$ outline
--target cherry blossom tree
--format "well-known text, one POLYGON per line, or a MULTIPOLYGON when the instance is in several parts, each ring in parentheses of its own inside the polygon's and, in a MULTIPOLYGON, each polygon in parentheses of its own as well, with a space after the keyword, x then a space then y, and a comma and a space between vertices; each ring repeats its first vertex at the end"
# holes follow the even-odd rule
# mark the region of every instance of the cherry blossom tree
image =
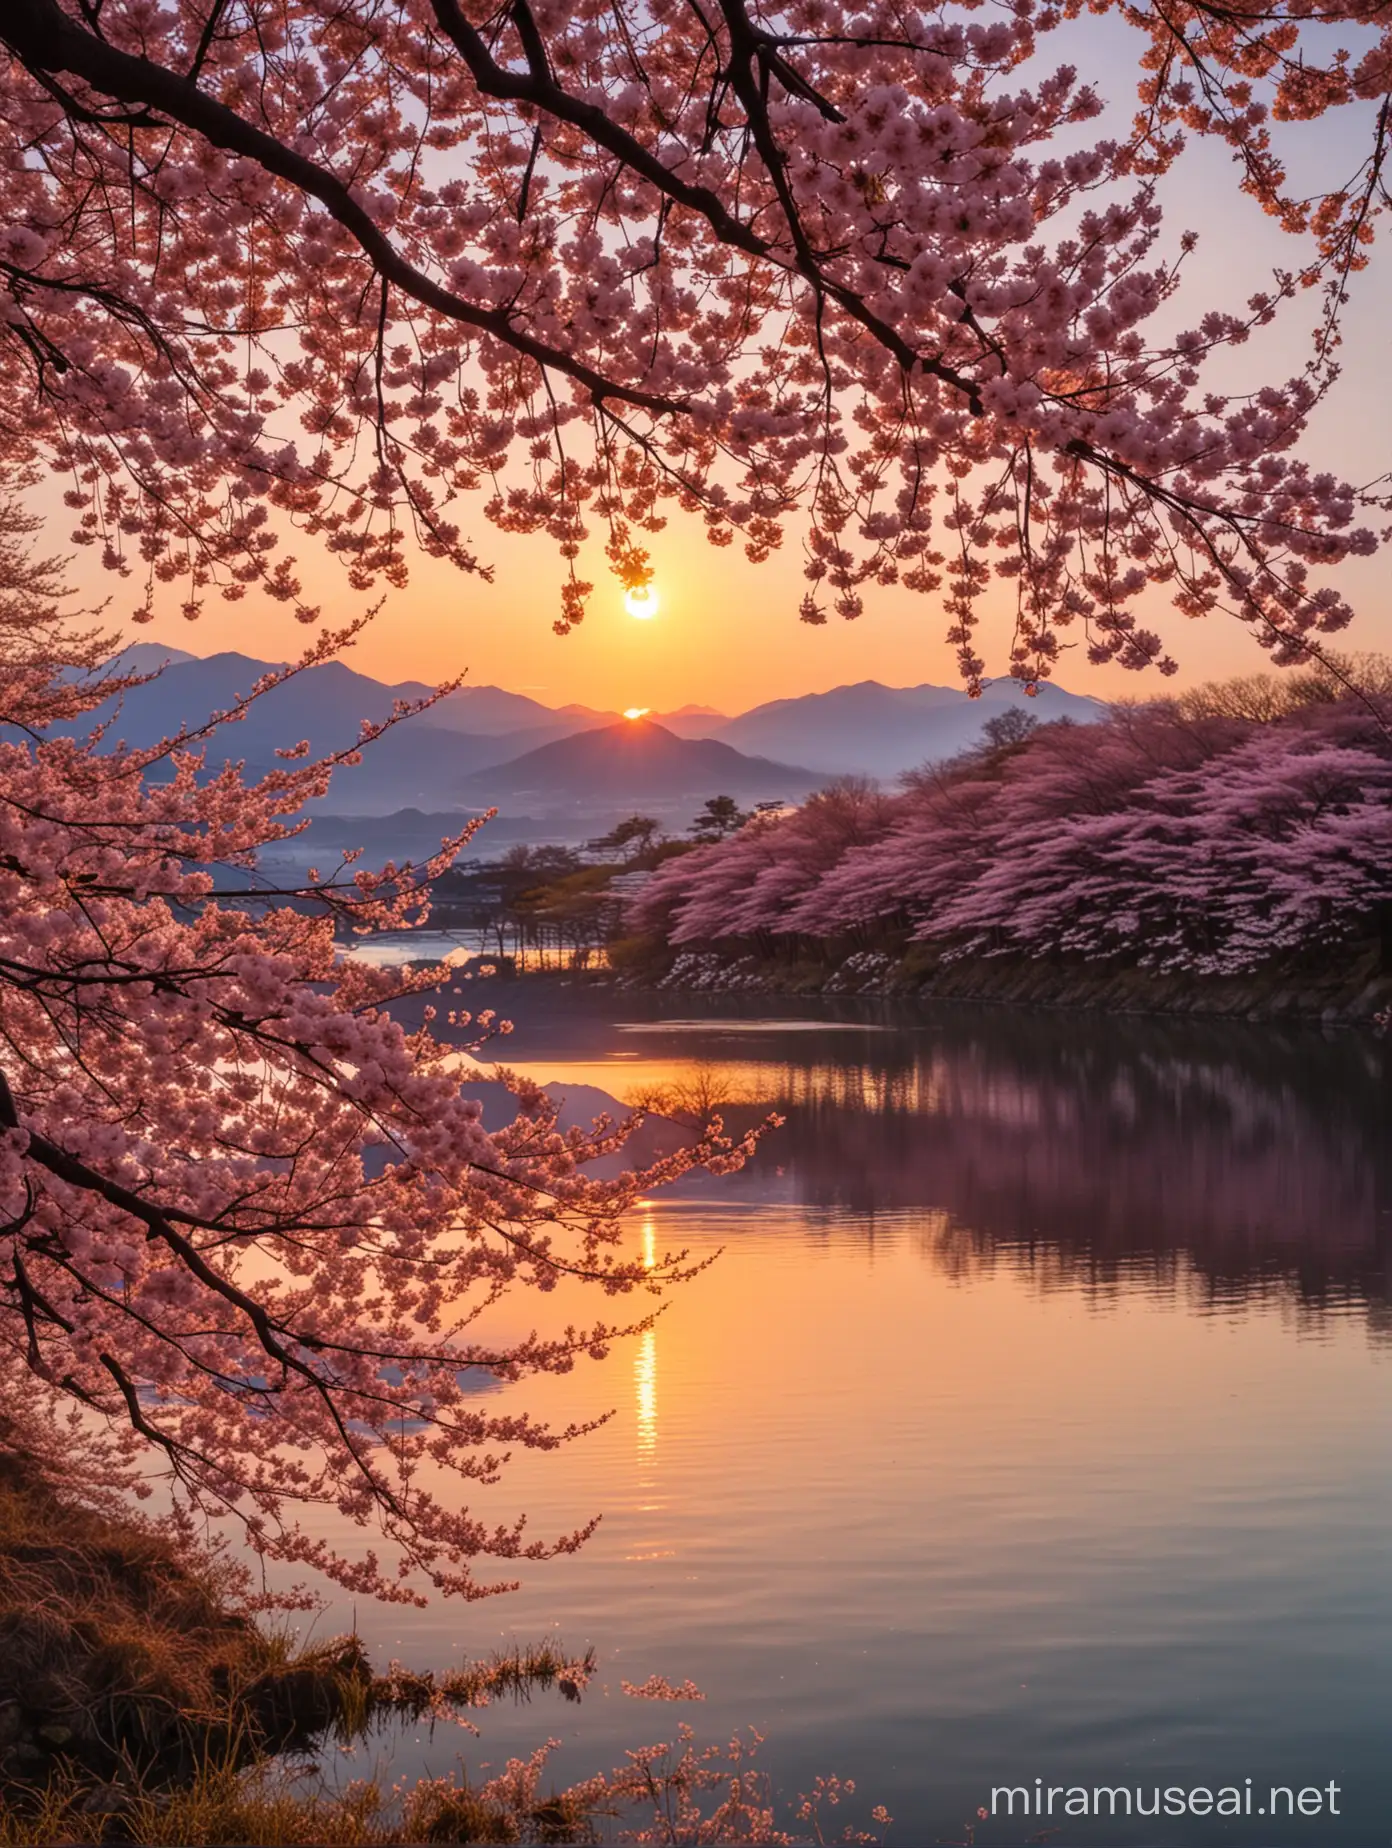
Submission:
POLYGON ((780 934, 790 909, 851 850, 881 834, 891 808, 887 799, 872 783, 845 777, 818 792, 786 818, 756 816, 723 846, 702 848, 669 863, 644 892, 636 918, 646 928, 671 907, 675 894, 685 895, 681 919, 671 927, 671 941, 679 943, 780 934))
POLYGON ((478 491, 498 528, 550 536, 566 564, 559 627, 580 619, 588 590, 575 559, 593 528, 626 587, 649 581, 647 538, 675 508, 762 561, 805 516, 806 620, 859 614, 867 588, 895 582, 942 603, 966 682, 979 684, 978 615, 996 578, 1016 605, 1009 671, 1029 682, 1047 675, 1072 630, 1096 662, 1174 667, 1139 610, 1155 585, 1187 616, 1231 611, 1284 663, 1350 620, 1344 595, 1312 574, 1374 548, 1378 498, 1301 459, 1306 422, 1335 380, 1340 310, 1382 207, 1391 26, 1366 0, 1277 0, 1245 12, 1204 0, 1020 0, 984 13, 976 0, 913 7, 740 0, 511 0, 496 10, 452 0, 9 0, 1 13, 0 414, 7 451, 60 469, 81 541, 139 584, 133 614, 144 620, 161 583, 180 584, 185 610, 256 587, 310 617, 284 531, 299 527, 344 559, 354 586, 403 582, 411 544, 471 571, 488 568, 465 534, 457 501, 478 491), (1240 187, 1292 233, 1293 265, 1245 301, 1180 310, 1175 297, 1188 238, 1161 225, 1159 185, 1189 135, 1217 135, 1233 149, 1240 187), (1348 107, 1369 117, 1369 158, 1339 191, 1309 198, 1286 172, 1271 130, 1348 107), (1236 396, 1225 383, 1224 354, 1312 287, 1325 291, 1313 354, 1297 376, 1236 396), (1136 31, 1139 108, 1125 132, 1091 131, 1105 101, 1067 57, 1087 49, 1088 11, 1117 15, 1136 31))
POLYGON ((1312 726, 1263 732, 1189 771, 1165 770, 1137 788, 1113 811, 1062 817, 1030 854, 1011 853, 1007 839, 973 879, 924 908, 916 934, 948 941, 956 954, 1009 952, 1131 961, 1144 968, 1230 974, 1258 967, 1285 951, 1330 949, 1354 935, 1392 894, 1392 755, 1369 739, 1343 744, 1312 726))
MULTIPOLYGON (((630 924, 678 948, 773 949, 780 941, 838 949, 930 942, 949 960, 966 956, 1078 957, 1201 974, 1247 972, 1283 955, 1326 955, 1373 930, 1392 902, 1392 704, 1386 694, 1351 697, 1295 702, 1250 680, 1157 705, 1117 709, 1099 725, 1048 725, 1004 746, 989 744, 907 777, 902 794, 881 798, 871 827, 838 835, 819 811, 825 799, 662 868, 631 906, 630 924), (1237 708, 1267 712, 1263 721, 1237 716, 1237 708)), ((1377 664, 1364 663, 1359 673, 1373 681, 1377 664)))
MULTIPOLYGON (((493 1589, 472 1562, 545 1557, 585 1536, 530 1537, 521 1521, 491 1526, 460 1505, 459 1486, 494 1481, 513 1449, 550 1449, 576 1432, 492 1407, 477 1382, 566 1370, 648 1316, 601 1317, 502 1342, 489 1316, 509 1294, 587 1285, 604 1297, 661 1288, 688 1272, 677 1255, 647 1267, 622 1250, 622 1215, 636 1194, 702 1163, 719 1172, 744 1158, 712 1121, 679 1154, 611 1180, 590 1178, 587 1165, 623 1145, 627 1122, 561 1132, 547 1094, 502 1069, 518 1109, 507 1129, 485 1132, 460 1039, 487 1060, 492 1017, 454 1008, 455 1043, 401 1026, 389 1004, 437 989, 448 970, 383 971, 338 953, 334 932, 407 924, 425 915, 429 878, 447 865, 473 825, 428 864, 362 871, 355 855, 296 893, 249 893, 257 852, 297 831, 302 802, 325 791, 334 766, 290 745, 284 767, 248 786, 234 765, 210 776, 198 745, 210 726, 138 751, 48 733, 130 683, 97 670, 110 641, 63 624, 58 569, 28 558, 29 521, 9 508, 0 521, 0 865, 0 1366, 6 1397, 49 1408, 47 1447, 26 1442, 66 1484, 98 1492, 121 1464, 161 1465, 187 1508, 240 1518, 257 1550, 322 1570, 350 1589, 419 1601, 419 1580, 468 1597, 493 1589), (394 1558, 342 1557, 301 1530, 298 1511, 318 1504, 382 1530, 394 1558), (83 1451, 55 1419, 63 1404, 82 1412, 83 1451)), ((340 646, 332 634, 243 702, 340 646)))

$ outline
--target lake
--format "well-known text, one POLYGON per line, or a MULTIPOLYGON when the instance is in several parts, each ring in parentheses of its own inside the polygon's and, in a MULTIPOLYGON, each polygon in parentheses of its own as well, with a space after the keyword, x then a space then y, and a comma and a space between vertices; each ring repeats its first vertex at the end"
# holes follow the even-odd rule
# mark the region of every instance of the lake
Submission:
POLYGON ((833 1771, 859 1787, 835 1819, 864 1824, 876 1802, 894 1814, 891 1842, 1065 1843, 1385 1843, 1392 1826, 1392 1198, 1387 1047, 1361 1035, 972 1008, 632 997, 523 980, 487 994, 517 1022, 507 1059, 588 1101, 692 1077, 731 1096, 733 1115, 775 1106, 789 1119, 740 1176, 687 1181, 635 1215, 634 1240, 722 1255, 673 1297, 657 1328, 571 1376, 504 1387, 495 1396, 559 1421, 614 1410, 610 1422, 557 1454, 522 1457, 475 1505, 497 1519, 525 1507, 539 1535, 604 1518, 580 1553, 527 1568, 522 1590, 494 1601, 413 1612, 337 1604, 316 1622, 320 1634, 356 1622, 375 1655, 423 1667, 548 1633, 599 1652, 599 1674, 578 1708, 548 1697, 479 1714, 480 1736, 412 1730, 345 1758, 339 1775, 492 1768, 554 1734, 559 1777, 587 1775, 688 1719, 705 1739, 756 1726, 763 1764, 784 1796, 833 1771), (1035 1786, 1339 1787, 1337 1819, 978 1820, 994 1786, 1035 1786), (704 1705, 653 1706, 619 1692, 654 1673, 702 1687, 704 1705))

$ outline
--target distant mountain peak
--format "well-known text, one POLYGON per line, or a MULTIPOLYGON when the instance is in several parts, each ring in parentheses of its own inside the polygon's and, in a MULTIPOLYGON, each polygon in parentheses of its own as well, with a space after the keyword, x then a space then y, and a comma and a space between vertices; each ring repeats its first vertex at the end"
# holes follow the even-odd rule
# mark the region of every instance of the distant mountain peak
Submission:
POLYGON ((719 793, 770 798, 807 793, 825 779, 816 771, 745 754, 715 739, 684 739, 653 718, 639 718, 575 733, 474 774, 464 783, 466 791, 499 798, 526 795, 575 803, 620 797, 637 803, 677 796, 706 796, 719 793))
POLYGON ((145 673, 155 671, 162 666, 189 662, 199 658, 188 652, 166 644, 150 641, 137 641, 117 652, 104 666, 109 671, 145 673))

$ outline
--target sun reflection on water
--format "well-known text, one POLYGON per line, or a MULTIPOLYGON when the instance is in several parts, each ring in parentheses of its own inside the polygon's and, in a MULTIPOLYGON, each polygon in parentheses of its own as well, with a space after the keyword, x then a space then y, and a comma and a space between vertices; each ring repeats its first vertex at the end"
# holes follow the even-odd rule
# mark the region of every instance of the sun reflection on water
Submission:
MULTIPOLYGON (((657 1403, 656 1332, 650 1327, 641 1334, 634 1360, 634 1375, 638 1454, 641 1460, 651 1460, 657 1441, 657 1403)), ((643 1267, 650 1272, 656 1265, 656 1226, 652 1217, 645 1217, 641 1229, 643 1267)))
POLYGON ((655 1449, 657 1436, 657 1405, 656 1336, 654 1330, 648 1329, 641 1335, 634 1365, 638 1449, 640 1457, 649 1458, 655 1449))

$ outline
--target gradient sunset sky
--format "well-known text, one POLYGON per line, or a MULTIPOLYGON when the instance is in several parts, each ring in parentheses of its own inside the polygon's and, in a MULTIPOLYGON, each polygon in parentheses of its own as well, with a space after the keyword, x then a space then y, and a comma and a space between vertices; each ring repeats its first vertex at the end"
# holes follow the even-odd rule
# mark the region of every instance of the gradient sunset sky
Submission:
MULTIPOLYGON (((805 587, 798 534, 765 566, 750 565, 737 544, 723 551, 708 546, 699 523, 676 512, 652 544, 661 610, 651 621, 630 617, 597 541, 580 561, 580 572, 596 586, 585 625, 565 638, 552 634, 563 568, 548 539, 500 535, 483 519, 480 502, 460 501, 453 510, 478 556, 495 568, 493 584, 417 557, 408 589, 390 594, 379 618, 346 658, 357 669, 386 681, 445 679, 466 671, 471 683, 503 685, 557 706, 574 700, 607 709, 668 709, 694 701, 731 713, 764 701, 872 678, 894 685, 957 682, 940 601, 896 588, 868 590, 862 618, 811 629, 796 614, 805 587)), ((1307 252, 1237 191, 1237 176, 1225 149, 1205 143, 1190 148, 1162 183, 1167 257, 1186 228, 1201 237, 1166 323, 1192 327, 1209 308, 1237 309, 1280 268, 1295 269, 1307 252)), ((1355 281, 1345 323, 1342 378, 1316 416, 1303 450, 1309 460, 1361 485, 1392 468, 1392 315, 1388 314, 1392 225, 1384 219, 1373 261, 1355 281)), ((206 655, 229 648, 274 661, 298 655, 309 637, 284 608, 264 602, 224 603, 213 593, 194 626, 180 617, 176 588, 153 624, 127 633, 206 655)), ((1265 668, 1266 658, 1245 629, 1228 618, 1189 623, 1155 596, 1145 614, 1180 663, 1180 684, 1265 668)), ((1134 106, 1137 39, 1113 19, 1088 19, 1053 37, 1050 62, 1069 54, 1110 100, 1105 127, 1123 129, 1134 106)), ((1361 107, 1281 135, 1301 191, 1341 184, 1353 174, 1369 147, 1371 116, 1361 107)), ((1241 389, 1294 375, 1306 362, 1321 299, 1312 292, 1287 305, 1276 325, 1228 356, 1215 382, 1241 389)), ((1392 651, 1392 549, 1339 573, 1359 616, 1335 647, 1392 651)), ((297 556, 308 598, 339 624, 363 605, 315 541, 291 534, 286 547, 297 556)), ((1102 697, 1143 695, 1175 686, 1154 675, 1088 667, 1081 645, 1065 654, 1055 677, 1065 686, 1102 697)), ((73 567, 85 595, 112 597, 109 615, 118 623, 136 600, 129 584, 104 578, 79 556, 73 567)), ((984 621, 980 648, 993 675, 1007 668, 1010 589, 1003 585, 995 621, 984 621)), ((60 540, 65 526, 60 511, 51 531, 60 540)))

